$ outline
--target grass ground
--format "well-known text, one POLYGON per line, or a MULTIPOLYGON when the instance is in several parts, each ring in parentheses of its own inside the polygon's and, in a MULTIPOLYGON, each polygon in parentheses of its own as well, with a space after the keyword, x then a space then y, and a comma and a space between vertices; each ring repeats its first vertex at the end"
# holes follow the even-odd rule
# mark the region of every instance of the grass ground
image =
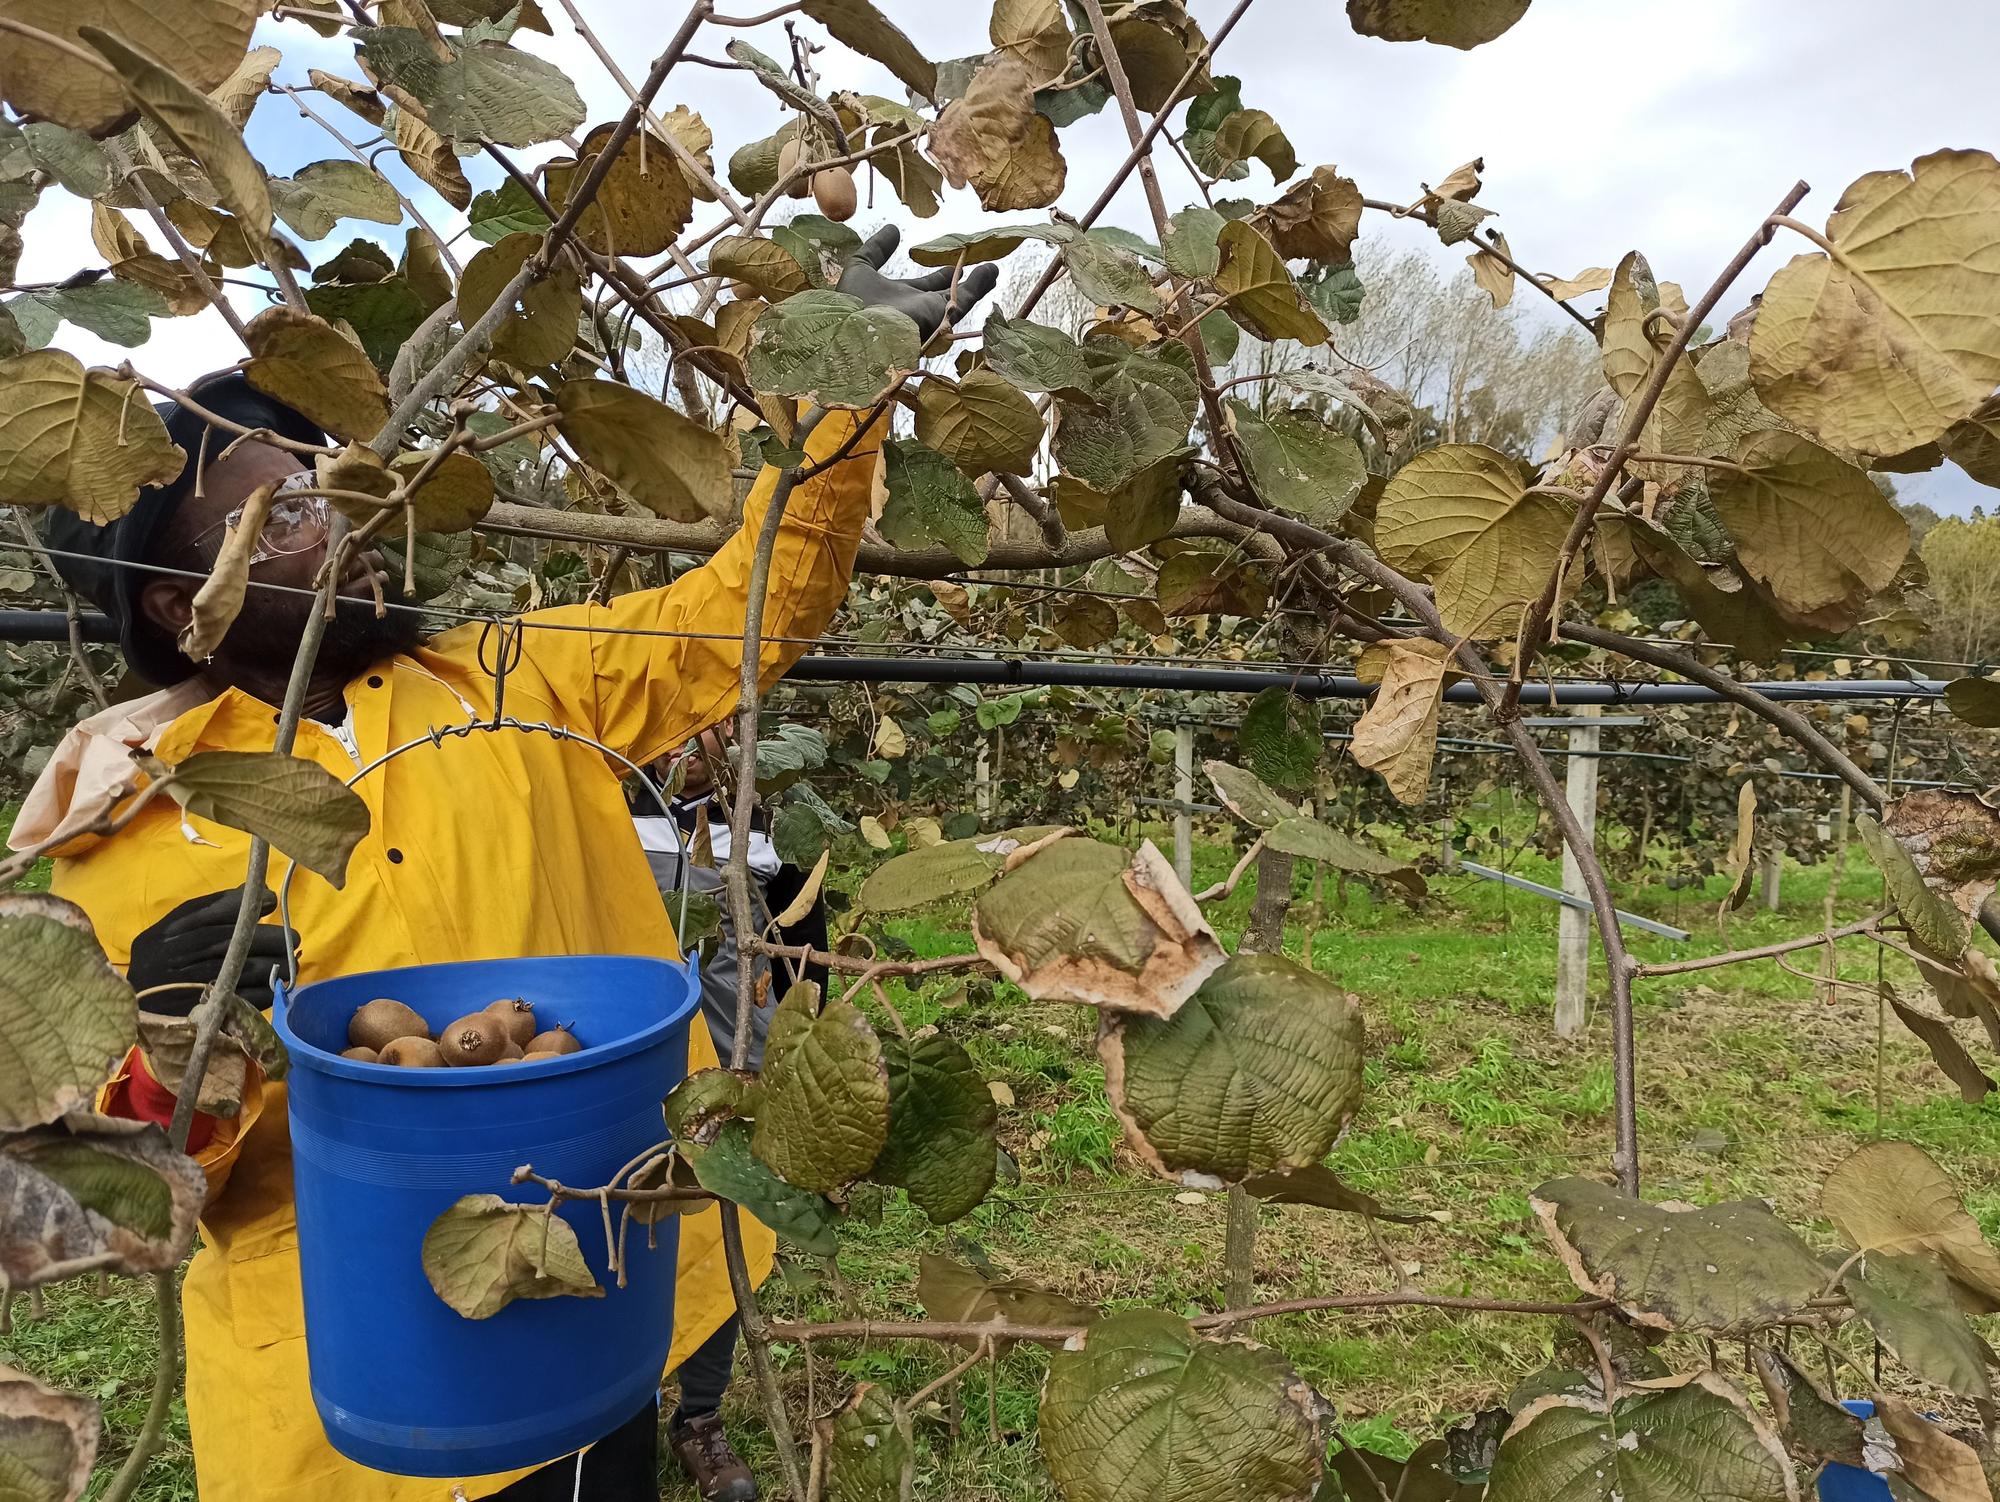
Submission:
MULTIPOLYGON (((1359 1189, 1432 1217, 1421 1226, 1382 1228, 1394 1275, 1355 1219, 1306 1208, 1265 1208, 1256 1266, 1266 1299, 1391 1287, 1397 1275, 1435 1292, 1566 1298, 1572 1290, 1535 1230, 1526 1194, 1547 1177, 1608 1169, 1612 1102, 1608 1018, 1600 1012, 1579 1040, 1552 1035, 1555 905, 1459 874, 1444 874, 1419 911, 1354 890, 1313 939, 1314 963, 1360 997, 1369 1031, 1368 1099, 1330 1162, 1359 1189)), ((958 1226, 937 1228, 892 1196, 876 1224, 848 1223, 837 1288, 816 1263, 789 1264, 767 1292, 767 1307, 786 1316, 918 1315, 913 1286, 921 1252, 980 1257, 1078 1298, 1115 1306, 1149 1302, 1191 1313, 1221 1308, 1224 1197, 1187 1194, 1142 1172, 1105 1105, 1086 1012, 941 980, 897 996, 910 1027, 933 1024, 961 1040, 1014 1097, 1001 1131, 1021 1174, 958 1226)), ((1823 1002, 1810 984, 1765 964, 1643 983, 1637 996, 1641 1127, 1648 1195, 1701 1200, 1762 1193, 1811 1237, 1831 1242, 1817 1211, 1818 1180, 1877 1129, 1877 1006, 1859 989, 1823 1002)), ((1555 1356, 1560 1332, 1550 1319, 1409 1312, 1292 1317, 1258 1326, 1336 1406, 1351 1438, 1393 1452, 1498 1396, 1555 1356)), ((122 1284, 104 1299, 87 1288, 59 1290, 41 1322, 17 1321, 0 1357, 105 1399, 108 1456, 120 1455, 143 1409, 150 1372, 151 1312, 143 1287, 122 1284)), ((920 1496, 1013 1502, 1050 1496, 1029 1443, 1044 1357, 1026 1349, 1001 1362, 991 1399, 1000 1440, 988 1437, 988 1374, 978 1371, 963 1384, 964 1430, 948 1444, 946 1409, 921 1418, 920 1496)), ((1881 1131, 1922 1144, 1952 1172, 1988 1233, 2000 1232, 2000 1099, 1966 1106, 1892 1018, 1880 1059, 1881 1131)), ((1793 936, 1818 926, 1829 870, 1789 867, 1779 913, 1745 908, 1723 943, 1713 917, 1716 891, 1621 890, 1623 906, 1694 931, 1686 945, 1635 935, 1641 959, 1681 958, 1793 936)), ((944 1368, 932 1347, 822 1346, 811 1381, 820 1400, 856 1379, 912 1391, 944 1368)), ((1877 910, 1881 881, 1857 848, 1835 903, 1843 922, 1877 910)), ((194 1495, 179 1414, 171 1450, 141 1495, 157 1501, 194 1495)), ((915 918, 891 929, 922 954, 962 952, 969 938, 947 920, 915 918)), ((772 1474, 746 1375, 731 1398, 738 1443, 772 1474)), ((1234 859, 1228 846, 1197 844, 1196 883, 1219 880, 1234 859)), ((1843 945, 1842 975, 1872 984, 1878 962, 1870 945, 1843 945)), ((1232 944, 1252 896, 1248 882, 1212 917, 1232 944)), ((808 1378, 802 1350, 778 1348, 780 1369, 803 1409, 808 1378)), ((1515 869, 1553 883, 1554 867, 1529 855, 1515 869)), ((691 1490, 669 1478, 665 1496, 690 1502, 691 1490)), ((1891 955, 1889 979, 1912 978, 1891 955)))

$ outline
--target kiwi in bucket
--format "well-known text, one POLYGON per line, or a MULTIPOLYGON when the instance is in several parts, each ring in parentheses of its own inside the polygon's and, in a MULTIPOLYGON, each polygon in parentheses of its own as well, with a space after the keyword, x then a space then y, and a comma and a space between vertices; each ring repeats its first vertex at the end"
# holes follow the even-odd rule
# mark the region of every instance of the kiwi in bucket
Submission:
POLYGON ((368 1002, 357 1010, 349 1022, 348 1039, 350 1045, 375 1049, 379 1053, 395 1040, 410 1037, 429 1038, 429 1029, 422 1016, 405 1004, 390 998, 379 998, 368 1002))

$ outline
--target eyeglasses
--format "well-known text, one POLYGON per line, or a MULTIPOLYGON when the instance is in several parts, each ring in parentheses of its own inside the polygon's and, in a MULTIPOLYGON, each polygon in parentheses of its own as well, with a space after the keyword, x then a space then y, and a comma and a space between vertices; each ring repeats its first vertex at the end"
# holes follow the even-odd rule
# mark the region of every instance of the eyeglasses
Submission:
MULTIPOLYGON (((331 505, 325 496, 289 494, 296 491, 313 489, 319 481, 312 470, 299 470, 280 482, 248 563, 254 565, 278 557, 306 552, 324 543, 330 529, 331 505)), ((196 548, 201 549, 210 539, 242 525, 247 508, 247 501, 192 540, 196 548)))

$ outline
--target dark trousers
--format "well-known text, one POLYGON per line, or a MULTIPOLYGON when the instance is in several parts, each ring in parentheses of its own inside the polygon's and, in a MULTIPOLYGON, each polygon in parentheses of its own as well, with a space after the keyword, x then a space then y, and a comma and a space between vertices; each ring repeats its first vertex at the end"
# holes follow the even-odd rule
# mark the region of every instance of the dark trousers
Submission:
MULTIPOLYGON (((576 1458, 571 1456, 541 1468, 495 1494, 493 1502, 570 1502, 576 1495, 594 1502, 658 1502, 657 1435, 659 1416, 657 1401, 649 1401, 639 1412, 583 1454, 581 1493, 577 1488, 576 1458)), ((718 1411, 731 1376, 738 1331, 738 1319, 733 1315, 679 1367, 681 1398, 677 1417, 694 1417, 718 1411)))

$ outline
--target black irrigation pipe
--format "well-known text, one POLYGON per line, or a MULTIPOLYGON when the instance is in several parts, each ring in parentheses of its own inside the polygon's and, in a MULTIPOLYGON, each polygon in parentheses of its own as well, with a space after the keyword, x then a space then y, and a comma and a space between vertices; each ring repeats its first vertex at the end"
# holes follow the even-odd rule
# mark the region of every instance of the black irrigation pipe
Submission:
MULTIPOLYGON (((1363 699, 1375 689, 1354 676, 1248 668, 1181 667, 1094 662, 1034 661, 993 657, 938 659, 861 655, 814 654, 802 658, 787 675, 794 680, 832 682, 976 684, 1010 687, 1086 687, 1253 694, 1277 686, 1305 698, 1363 699)), ((1722 695, 1696 684, 1589 681, 1527 684, 1521 702, 1537 706, 1690 705, 1722 702, 1722 695)), ((1828 702, 1937 699, 1943 695, 1943 680, 1824 680, 1750 683, 1746 685, 1769 699, 1786 702, 1828 702)), ((58 642, 68 640, 68 619, 61 611, 0 611, 0 642, 58 642)), ((80 620, 87 640, 115 640, 108 618, 88 612, 80 620)), ((1448 703, 1479 703, 1476 684, 1461 682, 1444 690, 1448 703)))

